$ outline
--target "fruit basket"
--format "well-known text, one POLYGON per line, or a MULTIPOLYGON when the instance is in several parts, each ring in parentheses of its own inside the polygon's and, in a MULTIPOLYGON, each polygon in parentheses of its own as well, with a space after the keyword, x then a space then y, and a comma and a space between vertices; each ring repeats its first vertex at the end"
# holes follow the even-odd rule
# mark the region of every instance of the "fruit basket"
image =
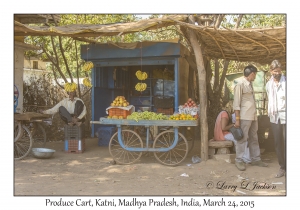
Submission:
POLYGON ((129 114, 130 116, 130 111, 128 110, 126 110, 118 108, 111 108, 107 111, 109 112, 109 116, 111 117, 115 116, 120 117, 120 116, 124 118, 122 119, 126 119, 129 114))

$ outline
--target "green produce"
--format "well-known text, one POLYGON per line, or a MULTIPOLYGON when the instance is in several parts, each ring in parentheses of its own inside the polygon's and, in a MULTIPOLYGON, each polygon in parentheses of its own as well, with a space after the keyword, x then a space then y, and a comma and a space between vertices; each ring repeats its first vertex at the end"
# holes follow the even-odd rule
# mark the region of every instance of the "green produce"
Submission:
POLYGON ((127 116, 127 119, 134 120, 137 122, 140 120, 168 120, 168 117, 165 115, 161 113, 149 112, 150 111, 146 111, 142 112, 134 112, 130 115, 127 116))

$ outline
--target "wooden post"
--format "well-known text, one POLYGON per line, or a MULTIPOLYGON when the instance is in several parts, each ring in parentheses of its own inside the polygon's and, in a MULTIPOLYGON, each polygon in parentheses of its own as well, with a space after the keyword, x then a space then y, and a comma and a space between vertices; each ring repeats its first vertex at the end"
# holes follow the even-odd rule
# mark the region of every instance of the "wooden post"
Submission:
MULTIPOLYGON (((206 161, 207 159, 208 161, 208 133, 207 112, 207 101, 206 80, 206 73, 203 58, 202 51, 197 39, 195 32, 191 29, 189 27, 188 32, 188 37, 194 52, 198 74, 199 88, 200 110, 200 125, 201 147, 201 159, 206 161)), ((189 17, 189 23, 194 24, 195 24, 195 22, 194 18, 191 14, 189 17)))

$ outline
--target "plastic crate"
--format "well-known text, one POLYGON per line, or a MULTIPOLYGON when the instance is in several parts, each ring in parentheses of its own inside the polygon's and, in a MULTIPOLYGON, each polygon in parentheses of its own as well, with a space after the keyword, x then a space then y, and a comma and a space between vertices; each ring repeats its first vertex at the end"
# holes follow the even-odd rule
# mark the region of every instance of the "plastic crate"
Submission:
POLYGON ((174 97, 167 97, 158 96, 154 97, 154 106, 157 108, 173 108, 174 106, 174 97))
POLYGON ((99 127, 97 131, 98 135, 98 146, 108 146, 109 144, 109 142, 112 136, 117 130, 117 128, 115 127, 99 127))
POLYGON ((73 139, 69 140, 65 140, 65 152, 69 153, 73 153, 77 154, 79 153, 83 153, 85 149, 85 139, 80 140, 76 140, 73 139))
POLYGON ((76 139, 83 139, 84 137, 84 127, 85 127, 83 123, 79 126, 79 127, 75 125, 76 126, 66 125, 65 124, 64 130, 65 136, 65 140, 76 139))
POLYGON ((174 111, 173 112, 173 108, 157 108, 157 113, 162 113, 166 115, 173 115, 174 111))
POLYGON ((121 116, 124 118, 122 119, 126 119, 129 114, 130 116, 130 111, 125 110, 118 108, 111 108, 107 111, 109 112, 109 116, 119 116, 117 117, 121 116))

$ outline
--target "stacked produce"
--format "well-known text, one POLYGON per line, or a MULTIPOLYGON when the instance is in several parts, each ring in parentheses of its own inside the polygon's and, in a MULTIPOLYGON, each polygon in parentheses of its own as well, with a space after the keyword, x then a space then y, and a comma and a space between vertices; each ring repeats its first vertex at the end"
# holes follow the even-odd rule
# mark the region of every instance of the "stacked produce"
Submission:
POLYGON ((86 71, 90 71, 94 66, 92 62, 90 61, 86 62, 83 66, 83 70, 86 71))
POLYGON ((64 89, 68 92, 71 92, 76 91, 77 87, 77 84, 75 83, 67 83, 64 85, 64 89))
POLYGON ((83 79, 83 83, 85 86, 90 88, 91 86, 92 88, 92 85, 89 78, 87 77, 83 79))
POLYGON ((124 96, 117 96, 113 101, 111 104, 111 106, 116 107, 125 107, 129 106, 129 102, 127 102, 124 96))
POLYGON ((146 72, 141 72, 143 71, 138 70, 136 73, 137 78, 140 80, 145 80, 149 77, 148 76, 146 72))
POLYGON ((106 118, 111 119, 124 119, 124 117, 122 116, 112 115, 114 116, 109 116, 106 118))
POLYGON ((196 104, 192 99, 193 98, 189 98, 185 104, 184 105, 180 105, 179 108, 179 114, 191 115, 193 117, 197 119, 199 115, 200 109, 199 105, 196 104))
POLYGON ((170 115, 169 120, 195 120, 198 118, 191 116, 193 115, 187 114, 175 114, 171 116, 170 115))
MULTIPOLYGON (((143 71, 138 70, 136 73, 137 78, 141 81, 145 80, 149 77, 148 76, 146 72, 141 72, 143 71)), ((135 87, 136 90, 141 92, 145 90, 147 88, 147 84, 142 82, 140 82, 136 84, 135 87)))
POLYGON ((146 111, 142 112, 134 112, 130 115, 127 116, 127 119, 134 120, 137 122, 140 120, 167 120, 168 118, 167 116, 161 113, 149 112, 150 111, 146 111))

